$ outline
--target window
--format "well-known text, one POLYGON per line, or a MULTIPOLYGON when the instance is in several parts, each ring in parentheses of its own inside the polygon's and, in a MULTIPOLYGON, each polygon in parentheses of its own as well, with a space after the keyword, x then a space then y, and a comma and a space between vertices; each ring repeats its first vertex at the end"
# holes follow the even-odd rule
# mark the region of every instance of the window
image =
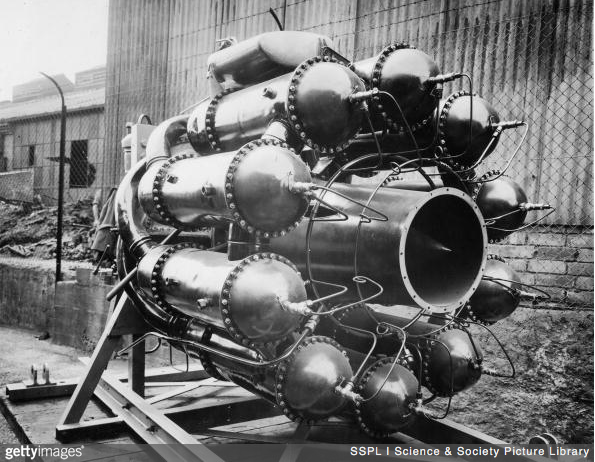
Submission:
POLYGON ((31 167, 35 165, 35 145, 29 145, 28 148, 28 166, 31 167))
POLYGON ((91 185, 95 179, 95 167, 88 162, 88 140, 76 140, 71 142, 70 165, 69 188, 85 188, 91 185))
POLYGON ((7 137, 3 134, 0 134, 0 172, 4 172, 7 171, 7 159, 5 155, 5 145, 7 137))

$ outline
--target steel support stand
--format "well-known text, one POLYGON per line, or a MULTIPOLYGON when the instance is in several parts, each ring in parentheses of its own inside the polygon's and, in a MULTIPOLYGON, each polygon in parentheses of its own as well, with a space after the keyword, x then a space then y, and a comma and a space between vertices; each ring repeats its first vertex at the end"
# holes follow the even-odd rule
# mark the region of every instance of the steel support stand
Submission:
POLYGON ((79 422, 91 398, 95 393, 112 411, 117 417, 98 421, 99 425, 105 426, 122 421, 147 443, 157 445, 152 447, 164 460, 184 462, 189 461, 223 461, 214 453, 198 443, 196 439, 146 402, 137 392, 144 394, 144 341, 131 355, 129 362, 129 385, 124 385, 116 378, 104 373, 121 337, 126 334, 141 335, 149 330, 126 295, 122 295, 118 301, 95 350, 87 366, 84 376, 77 386, 56 428, 56 434, 58 438, 73 430, 96 428, 96 426, 79 422))
MULTIPOLYGON (((192 370, 154 377, 145 377, 145 342, 141 342, 130 351, 128 359, 128 379, 123 380, 105 371, 123 335, 132 338, 133 342, 151 330, 139 314, 131 301, 124 293, 117 302, 92 357, 86 361, 86 371, 77 385, 61 418, 56 427, 56 437, 63 441, 101 430, 128 428, 134 432, 165 460, 170 461, 222 461, 217 455, 198 442, 196 438, 178 424, 189 423, 199 431, 209 427, 279 415, 279 409, 253 396, 208 397, 193 404, 158 410, 153 404, 176 396, 202 386, 223 388, 232 384, 219 384, 203 370, 197 371, 192 370), (94 395, 110 409, 114 416, 81 423, 84 411, 94 395), (146 386, 160 386, 169 388, 165 392, 148 399, 144 398, 146 386), (179 382, 180 379, 194 382, 179 382)), ((257 435, 245 435, 247 439, 258 440, 257 435)), ((58 394, 66 388, 54 391, 58 394)))

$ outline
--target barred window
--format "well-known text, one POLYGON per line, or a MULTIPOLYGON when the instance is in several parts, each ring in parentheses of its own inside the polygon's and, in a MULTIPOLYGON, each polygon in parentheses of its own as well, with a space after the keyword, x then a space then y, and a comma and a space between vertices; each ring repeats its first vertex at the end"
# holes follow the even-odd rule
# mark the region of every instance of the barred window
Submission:
POLYGON ((91 173, 90 165, 88 161, 88 140, 76 140, 71 142, 70 163, 70 169, 69 184, 70 188, 86 188, 94 181, 94 174, 92 180, 90 177, 90 171, 91 173))
POLYGON ((35 145, 29 145, 28 148, 28 166, 31 167, 35 165, 35 145))

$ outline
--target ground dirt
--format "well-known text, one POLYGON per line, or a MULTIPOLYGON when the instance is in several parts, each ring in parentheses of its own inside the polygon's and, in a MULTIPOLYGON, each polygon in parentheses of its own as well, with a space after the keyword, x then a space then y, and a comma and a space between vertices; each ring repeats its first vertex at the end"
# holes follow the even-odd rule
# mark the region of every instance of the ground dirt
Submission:
MULTIPOLYGON (((15 205, 0 201, 0 255, 29 258, 35 260, 55 258, 56 245, 57 207, 28 204, 15 205)), ((62 257, 67 260, 89 260, 93 258, 89 248, 93 232, 93 226, 92 203, 91 198, 65 204, 63 222, 62 257)))
MULTIPOLYGON (((593 386, 593 313, 589 311, 576 311, 537 310, 530 308, 520 308, 509 318, 491 327, 510 355, 515 365, 516 375, 514 379, 483 376, 476 385, 454 397, 449 418, 506 441, 517 443, 527 443, 531 437, 546 432, 552 434, 561 442, 580 444, 593 444, 594 427, 593 386)), ((502 352, 488 333, 474 327, 475 336, 484 351, 486 365, 507 374, 511 371, 502 352)), ((446 406, 447 400, 440 400, 440 406, 446 406)))
MULTIPOLYGON (((29 372, 31 365, 35 365, 40 371, 43 364, 47 364, 52 379, 66 379, 81 376, 84 372, 84 367, 79 358, 89 356, 89 352, 66 346, 53 344, 50 340, 37 340, 38 332, 31 330, 5 326, 0 326, 0 385, 3 393, 6 384, 19 382, 30 378, 29 372)), ((19 442, 4 418, 0 414, 0 444, 15 444, 19 442)), ((169 358, 164 349, 160 354, 147 356, 147 368, 169 366, 169 358)), ((118 373, 125 373, 128 363, 123 359, 114 359, 110 362, 109 369, 118 373)), ((175 351, 174 362, 178 364, 182 363, 182 355, 175 351)))

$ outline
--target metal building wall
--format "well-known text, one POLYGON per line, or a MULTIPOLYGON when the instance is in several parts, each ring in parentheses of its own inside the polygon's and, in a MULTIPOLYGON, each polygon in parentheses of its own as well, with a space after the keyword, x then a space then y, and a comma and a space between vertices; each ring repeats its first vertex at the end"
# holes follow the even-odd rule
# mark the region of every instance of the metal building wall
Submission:
MULTIPOLYGON (((60 133, 60 117, 33 117, 10 122, 13 144, 13 156, 10 170, 24 170, 32 168, 34 172, 34 193, 40 195, 42 201, 46 204, 55 204, 58 196, 58 165, 60 133), (35 146, 34 163, 31 167, 29 163, 29 146, 35 146)), ((66 159, 70 158, 72 141, 79 140, 87 140, 87 161, 94 166, 96 170, 94 181, 88 188, 82 187, 70 188, 69 183, 70 163, 65 164, 65 196, 67 201, 74 201, 87 197, 92 197, 95 190, 104 186, 105 182, 102 176, 104 169, 104 152, 105 122, 103 109, 92 109, 68 114, 66 128, 66 142, 65 149, 66 159)))
MULTIPOLYGON (((115 183, 122 175, 119 141, 124 135, 125 121, 135 121, 140 113, 148 113, 154 122, 158 122, 197 102, 206 95, 206 59, 216 48, 216 39, 233 35, 240 40, 265 31, 275 30, 276 26, 268 11, 271 6, 285 22, 287 29, 312 31, 329 35, 340 52, 349 58, 360 59, 373 55, 392 41, 405 41, 425 51, 436 60, 444 71, 467 71, 473 78, 473 90, 491 101, 505 119, 525 119, 531 124, 528 136, 510 167, 510 174, 524 186, 532 199, 549 202, 558 209, 547 223, 565 225, 593 225, 592 124, 592 62, 591 43, 593 8, 591 0, 500 0, 482 1, 460 0, 276 0, 272 1, 216 0, 209 1, 167 0, 156 2, 145 0, 111 0, 110 7, 106 109, 106 155, 111 159, 105 166, 115 183)), ((486 168, 501 167, 520 140, 520 132, 508 131, 486 168)), ((445 89, 445 94, 464 85, 457 83, 445 89)))

